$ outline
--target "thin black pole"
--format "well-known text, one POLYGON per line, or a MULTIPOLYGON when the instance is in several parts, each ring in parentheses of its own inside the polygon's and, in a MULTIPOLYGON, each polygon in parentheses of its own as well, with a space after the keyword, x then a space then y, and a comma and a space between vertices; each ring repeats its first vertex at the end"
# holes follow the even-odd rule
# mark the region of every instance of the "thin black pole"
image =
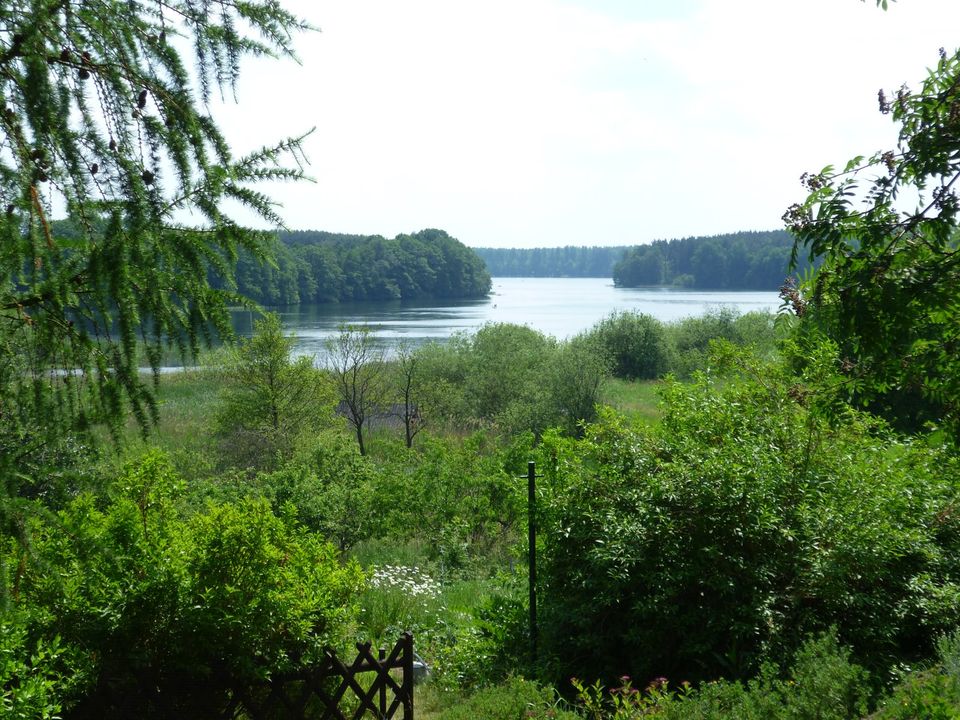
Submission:
MULTIPOLYGON (((377 680, 381 683, 379 691, 379 710, 381 718, 386 718, 387 706, 387 684, 384 678, 378 674, 377 680)), ((378 659, 381 666, 379 669, 384 674, 389 674, 389 670, 382 667, 386 660, 386 651, 384 647, 380 647, 378 653, 378 659)))
POLYGON ((529 567, 529 616, 531 651, 532 664, 537 664, 537 637, 538 633, 537 622, 536 579, 536 482, 535 463, 531 460, 528 464, 528 545, 529 567))

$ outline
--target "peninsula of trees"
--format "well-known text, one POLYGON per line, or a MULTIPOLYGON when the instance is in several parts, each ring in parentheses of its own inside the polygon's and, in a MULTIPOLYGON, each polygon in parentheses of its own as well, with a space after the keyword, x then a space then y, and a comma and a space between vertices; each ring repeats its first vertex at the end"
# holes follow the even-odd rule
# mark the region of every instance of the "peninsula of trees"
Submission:
POLYGON ((281 231, 275 245, 273 264, 262 263, 252 254, 240 254, 235 275, 236 291, 264 305, 281 305, 318 302, 402 300, 433 298, 476 298, 485 296, 490 290, 490 276, 480 258, 460 242, 442 230, 428 229, 412 234, 401 234, 392 239, 376 236, 350 235, 316 231, 281 231))
POLYGON ((703 289, 774 290, 782 285, 788 270, 794 239, 786 230, 764 232, 745 232, 657 241, 650 244, 627 247, 576 247, 519 249, 515 248, 474 248, 475 252, 484 260, 491 275, 514 277, 612 277, 616 285, 626 287, 651 286, 673 286, 703 289))
POLYGON ((764 232, 741 232, 710 237, 693 237, 666 241, 662 240, 629 249, 613 269, 613 278, 616 285, 626 287, 670 285, 700 289, 774 290, 780 287, 787 275, 794 238, 785 230, 764 232))

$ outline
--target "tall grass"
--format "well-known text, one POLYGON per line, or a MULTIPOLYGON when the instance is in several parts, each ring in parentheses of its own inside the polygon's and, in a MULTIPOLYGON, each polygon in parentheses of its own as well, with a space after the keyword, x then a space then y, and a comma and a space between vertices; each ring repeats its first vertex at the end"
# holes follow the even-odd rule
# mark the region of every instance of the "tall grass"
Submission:
POLYGON ((602 398, 603 403, 612 407, 631 418, 653 426, 659 422, 660 415, 658 389, 660 381, 633 381, 616 378, 611 378, 605 383, 602 398))

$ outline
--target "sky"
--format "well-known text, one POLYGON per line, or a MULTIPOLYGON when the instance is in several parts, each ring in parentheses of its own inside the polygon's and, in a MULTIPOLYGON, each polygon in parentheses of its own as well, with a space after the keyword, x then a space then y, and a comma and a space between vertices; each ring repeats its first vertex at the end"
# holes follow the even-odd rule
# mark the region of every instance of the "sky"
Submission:
POLYGON ((630 245, 688 236, 780 228, 785 207, 804 198, 799 175, 896 145, 896 125, 878 111, 877 90, 919 85, 943 46, 949 53, 960 44, 959 0, 898 0, 885 13, 871 0, 484 0, 282 0, 283 5, 319 29, 295 39, 299 61, 246 60, 236 98, 214 110, 237 154, 316 128, 304 145, 313 182, 267 187, 289 228, 388 236, 438 227, 472 247, 545 247, 571 245, 630 245))

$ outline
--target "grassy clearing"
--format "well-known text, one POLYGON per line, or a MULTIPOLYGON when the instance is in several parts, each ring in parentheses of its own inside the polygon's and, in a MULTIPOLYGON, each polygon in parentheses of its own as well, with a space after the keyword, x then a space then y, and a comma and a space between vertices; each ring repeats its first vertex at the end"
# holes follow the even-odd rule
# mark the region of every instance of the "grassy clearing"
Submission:
MULTIPOLYGON (((158 448, 168 453, 178 471, 185 479, 190 480, 213 474, 217 461, 213 433, 213 415, 216 411, 220 383, 216 371, 203 368, 188 368, 175 372, 165 373, 160 376, 157 394, 159 418, 158 424, 150 430, 148 439, 144 440, 140 428, 132 417, 128 420, 123 433, 121 453, 104 458, 108 464, 121 464, 130 458, 140 456, 147 448, 158 448)), ((102 439, 105 447, 110 445, 109 440, 104 430, 102 439)))
POLYGON ((658 390, 660 381, 633 381, 611 378, 604 386, 602 401, 606 404, 634 419, 653 425, 659 422, 660 415, 658 390))

